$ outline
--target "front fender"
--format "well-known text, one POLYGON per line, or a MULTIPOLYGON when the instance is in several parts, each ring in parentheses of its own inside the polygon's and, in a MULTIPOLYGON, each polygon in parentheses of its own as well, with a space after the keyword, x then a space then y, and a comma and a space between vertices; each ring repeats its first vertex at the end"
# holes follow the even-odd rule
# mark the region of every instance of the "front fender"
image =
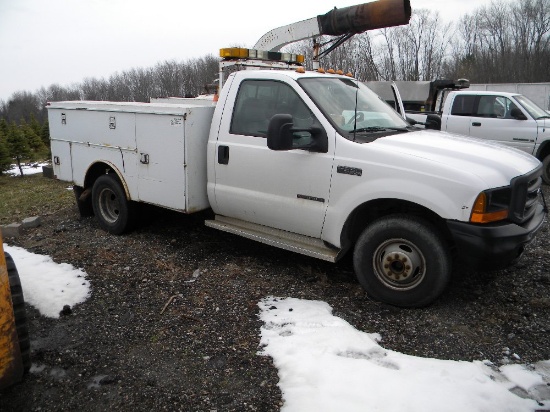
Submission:
POLYGON ((426 175, 422 180, 416 176, 410 178, 386 176, 375 179, 362 179, 352 186, 347 185, 347 190, 338 189, 344 185, 337 180, 354 178, 352 176, 334 178, 335 182, 333 188, 322 234, 322 239, 338 247, 342 247, 341 242, 341 236, 343 228, 348 218, 358 207, 376 201, 379 207, 385 200, 389 205, 398 202, 413 204, 428 210, 444 219, 467 221, 471 212, 470 208, 478 194, 477 190, 465 185, 455 185, 451 190, 444 180, 431 179, 426 175))

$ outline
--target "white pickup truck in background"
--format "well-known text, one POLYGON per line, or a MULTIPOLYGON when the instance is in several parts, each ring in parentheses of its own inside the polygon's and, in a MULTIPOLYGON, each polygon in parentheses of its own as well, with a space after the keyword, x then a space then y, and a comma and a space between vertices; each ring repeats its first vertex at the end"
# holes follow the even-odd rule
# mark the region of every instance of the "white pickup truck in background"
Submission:
POLYGON ((451 91, 445 101, 441 115, 441 130, 498 142, 521 150, 533 155, 543 162, 543 180, 550 185, 550 114, 541 108, 525 96, 519 94, 502 92, 464 91, 451 91))
POLYGON ((258 60, 259 50, 221 49, 222 64, 287 67, 283 70, 246 70, 232 72, 224 82, 215 105, 175 99, 166 103, 51 102, 48 107, 54 173, 58 179, 73 183, 81 213, 94 213, 102 227, 115 235, 128 231, 139 218, 137 206, 141 201, 189 214, 211 208, 216 218, 205 222, 207 226, 334 263, 350 251, 358 280, 372 298, 395 305, 408 307, 427 305, 443 293, 456 262, 494 268, 509 265, 518 258, 543 224, 545 212, 540 200, 541 163, 533 156, 502 146, 431 130, 415 129, 367 87, 348 75, 303 70, 299 57, 271 52, 264 57, 283 59, 278 61, 258 60))
MULTIPOLYGON (((398 88, 403 100, 406 117, 414 126, 444 131, 497 142, 519 149, 536 157, 543 163, 543 179, 546 184, 550 184, 550 114, 524 95, 498 91, 464 90, 470 85, 465 81, 448 81, 441 80, 432 82, 395 82, 393 86, 398 88)), ((391 82, 367 82, 366 84, 392 106, 395 99, 391 89, 391 82)))

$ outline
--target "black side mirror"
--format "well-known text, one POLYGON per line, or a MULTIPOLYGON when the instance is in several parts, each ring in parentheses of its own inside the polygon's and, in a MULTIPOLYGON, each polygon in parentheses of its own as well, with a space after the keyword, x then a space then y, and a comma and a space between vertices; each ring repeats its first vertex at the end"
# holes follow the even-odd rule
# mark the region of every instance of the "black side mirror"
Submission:
POLYGON ((428 114, 427 116, 426 125, 426 129, 439 130, 441 130, 441 125, 442 121, 441 120, 441 116, 440 116, 436 114, 428 114))
POLYGON ((510 113, 511 117, 517 120, 527 120, 527 118, 519 108, 515 107, 513 108, 512 108, 510 113))
POLYGON ((267 147, 272 150, 283 151, 292 149, 293 141, 293 135, 291 130, 293 126, 293 117, 289 114, 276 114, 270 119, 267 134, 267 147))
POLYGON ((305 128, 294 128, 293 117, 289 114, 275 114, 270 120, 267 133, 267 145, 270 150, 285 151, 295 149, 302 149, 315 152, 328 153, 328 138, 325 130, 316 120, 311 127, 305 128), (311 143, 301 146, 295 146, 293 142, 295 137, 295 132, 307 132, 311 134, 311 143))

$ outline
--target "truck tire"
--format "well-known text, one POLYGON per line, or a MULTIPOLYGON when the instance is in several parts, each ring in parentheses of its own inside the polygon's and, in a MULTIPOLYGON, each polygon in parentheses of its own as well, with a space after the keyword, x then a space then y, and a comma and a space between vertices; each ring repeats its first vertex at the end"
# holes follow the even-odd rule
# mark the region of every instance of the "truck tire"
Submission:
POLYGON ((369 224, 359 237, 354 250, 354 269, 359 282, 369 296, 379 301, 400 307, 421 307, 430 304, 443 292, 451 277, 452 265, 450 252, 438 230, 424 219, 402 215, 394 215, 380 218, 369 224))
POLYGON ((550 155, 547 155, 543 160, 543 171, 542 176, 543 182, 547 184, 548 185, 550 185, 550 155))
POLYGON ((117 235, 123 234, 131 229, 133 225, 135 217, 134 205, 126 197, 124 190, 116 177, 110 174, 101 175, 95 182, 92 191, 92 202, 94 213, 98 220, 101 227, 110 233, 117 235))
POLYGON ((19 275, 13 260, 9 254, 5 253, 9 281, 16 328, 19 344, 23 366, 25 373, 28 372, 31 366, 30 351, 30 344, 23 292, 20 281, 19 275))

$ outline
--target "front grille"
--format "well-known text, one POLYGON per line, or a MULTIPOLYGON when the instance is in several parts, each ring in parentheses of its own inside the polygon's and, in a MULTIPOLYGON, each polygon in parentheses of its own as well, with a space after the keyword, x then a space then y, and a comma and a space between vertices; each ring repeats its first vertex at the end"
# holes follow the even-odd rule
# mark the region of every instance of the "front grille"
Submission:
POLYGON ((521 224, 529 220, 534 214, 537 207, 540 203, 539 198, 542 182, 542 164, 538 164, 540 165, 530 173, 514 178, 511 182, 512 194, 509 217, 514 223, 521 224))

